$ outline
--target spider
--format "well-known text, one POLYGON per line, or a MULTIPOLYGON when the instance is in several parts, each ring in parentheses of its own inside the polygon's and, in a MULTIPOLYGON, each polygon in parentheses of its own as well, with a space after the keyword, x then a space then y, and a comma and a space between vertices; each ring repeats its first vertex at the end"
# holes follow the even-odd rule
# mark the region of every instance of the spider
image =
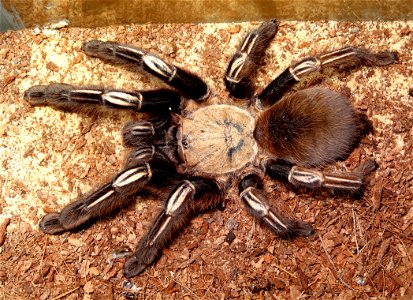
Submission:
POLYGON ((45 215, 39 223, 40 230, 48 234, 57 234, 78 229, 102 217, 108 216, 131 203, 136 196, 148 192, 165 201, 164 206, 147 233, 140 241, 134 254, 125 262, 124 273, 127 277, 137 276, 158 260, 162 252, 195 215, 222 207, 227 190, 235 187, 247 211, 281 238, 307 237, 315 233, 312 225, 304 221, 292 219, 270 205, 263 187, 264 177, 284 181, 292 186, 310 189, 322 189, 353 194, 360 192, 366 183, 366 178, 377 166, 373 159, 366 160, 352 171, 340 173, 320 172, 317 167, 345 158, 359 142, 360 138, 368 132, 369 123, 365 115, 356 111, 345 97, 338 93, 322 87, 313 87, 291 92, 291 88, 310 73, 321 72, 327 68, 348 68, 357 65, 380 66, 396 63, 397 53, 389 52, 373 53, 363 48, 347 47, 308 57, 292 64, 258 94, 254 85, 254 75, 262 63, 267 49, 278 30, 278 21, 271 20, 263 23, 245 36, 229 62, 224 79, 225 85, 233 101, 228 104, 208 104, 208 100, 214 97, 205 82, 199 77, 144 50, 113 42, 94 40, 84 43, 83 50, 87 55, 117 64, 122 64, 145 71, 161 80, 172 88, 138 91, 73 86, 61 83, 33 86, 25 92, 24 98, 33 105, 48 105, 68 111, 93 111, 100 107, 132 110, 143 114, 141 120, 127 123, 122 130, 124 144, 131 149, 120 172, 109 182, 66 206, 62 211, 45 215), (186 109, 189 101, 198 102, 198 108, 192 112, 186 109))

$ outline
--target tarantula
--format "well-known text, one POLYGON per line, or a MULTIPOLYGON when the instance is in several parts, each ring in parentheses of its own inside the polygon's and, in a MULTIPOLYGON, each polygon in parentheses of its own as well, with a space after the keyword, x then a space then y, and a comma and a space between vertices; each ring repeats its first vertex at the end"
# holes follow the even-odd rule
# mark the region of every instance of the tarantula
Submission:
POLYGON ((366 116, 356 111, 345 97, 328 89, 317 87, 287 93, 292 86, 308 74, 332 67, 351 67, 355 65, 382 66, 394 63, 397 58, 395 52, 372 53, 362 48, 348 47, 305 58, 291 65, 259 93, 255 92, 253 78, 265 55, 266 50, 278 29, 278 22, 272 20, 263 23, 246 35, 230 61, 225 74, 224 81, 229 94, 240 102, 233 104, 207 104, 211 93, 205 82, 196 75, 141 49, 112 42, 94 40, 84 43, 83 50, 86 54, 114 63, 121 63, 148 72, 174 88, 138 91, 81 87, 60 83, 33 86, 25 92, 25 99, 34 105, 48 105, 69 111, 94 110, 99 106, 124 109, 147 113, 147 119, 128 123, 122 130, 124 145, 132 148, 121 171, 109 182, 65 207, 60 213, 48 213, 40 222, 40 229, 47 234, 55 234, 76 229, 89 222, 108 215, 131 203, 137 194, 149 191, 165 201, 164 208, 154 221, 150 229, 140 241, 135 254, 126 261, 124 273, 128 277, 137 276, 159 258, 163 249, 195 215, 220 206, 227 190, 234 186, 238 188, 240 199, 250 213, 282 238, 311 235, 314 231, 312 225, 302 221, 288 218, 269 204, 263 189, 263 176, 288 182, 295 186, 313 189, 324 189, 353 193, 361 190, 365 182, 365 177, 377 167, 373 159, 367 160, 351 172, 339 174, 326 174, 313 168, 347 157, 368 127, 366 116), (186 111, 187 100, 200 103, 196 111, 186 111))

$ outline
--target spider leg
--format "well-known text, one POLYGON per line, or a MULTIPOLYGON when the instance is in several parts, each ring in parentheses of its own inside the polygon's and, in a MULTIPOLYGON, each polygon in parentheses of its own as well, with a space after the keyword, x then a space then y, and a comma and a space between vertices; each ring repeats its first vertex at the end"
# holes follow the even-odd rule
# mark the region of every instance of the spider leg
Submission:
POLYGON ((182 99, 178 92, 167 89, 163 89, 148 91, 130 91, 115 89, 110 89, 83 87, 76 87, 68 84, 58 83, 53 83, 48 85, 39 85, 33 86, 26 91, 24 96, 27 101, 34 105, 48 105, 65 110, 72 111, 82 111, 80 110, 92 111, 96 109, 96 105, 111 108, 131 109, 142 112, 165 111, 176 111, 180 108, 182 99))
POLYGON ((209 209, 214 208, 221 203, 222 199, 218 186, 213 181, 201 178, 186 180, 181 180, 173 189, 170 193, 166 202, 163 210, 155 220, 149 231, 140 241, 134 256, 127 260, 125 264, 124 274, 128 277, 132 277, 140 274, 149 266, 153 264, 161 255, 163 248, 167 246, 170 242, 188 223, 191 218, 196 215, 209 209))
POLYGON ((257 100, 259 100, 263 106, 268 106, 273 104, 282 98, 282 97, 293 85, 301 80, 305 76, 311 73, 320 72, 327 68, 352 67, 359 65, 376 66, 384 66, 397 62, 397 54, 394 52, 384 51, 386 52, 373 53, 365 49, 353 47, 350 46, 331 51, 315 56, 306 57, 298 62, 293 64, 269 84, 258 96, 257 100))
POLYGON ((278 27, 277 21, 272 20, 262 23, 257 29, 253 30, 247 34, 241 43, 236 52, 232 57, 226 71, 226 74, 224 79, 226 87, 229 92, 233 97, 242 99, 251 97, 254 92, 253 84, 251 78, 262 59, 271 41, 277 33, 278 27))
POLYGON ((129 147, 138 146, 144 142, 153 139, 159 140, 162 136, 164 136, 171 123, 172 119, 171 114, 166 113, 157 116, 147 121, 133 121, 129 122, 123 127, 122 131, 123 141, 125 145, 129 147))
POLYGON ((143 146, 132 151, 125 163, 124 169, 119 173, 109 182, 103 185, 95 191, 73 202, 67 206, 59 213, 50 213, 44 216, 39 225, 40 229, 44 232, 50 234, 57 234, 66 231, 75 229, 92 220, 109 215, 114 211, 131 203, 134 199, 133 195, 145 187, 154 176, 158 176, 158 170, 167 169, 169 167, 165 159, 158 154, 152 146, 143 146))
POLYGON ((366 161, 361 164, 351 172, 339 174, 324 173, 313 169, 309 169, 297 166, 283 160, 277 160, 269 159, 264 162, 264 167, 267 174, 274 179, 280 179, 289 182, 295 186, 300 187, 304 187, 312 189, 317 189, 321 188, 330 190, 331 191, 339 191, 354 194, 361 191, 366 182, 366 176, 375 170, 377 166, 374 160, 372 159, 366 161))
POLYGON ((279 212, 270 207, 267 201, 264 193, 261 179, 255 174, 248 174, 239 182, 239 189, 240 197, 249 212, 255 217, 264 223, 273 230, 276 234, 282 238, 292 238, 298 236, 304 236, 304 237, 312 235, 314 231, 313 227, 309 224, 300 220, 292 220, 284 216, 279 212))
POLYGON ((209 90, 205 82, 196 75, 178 67, 166 62, 155 55, 141 49, 126 45, 119 44, 114 42, 106 42, 98 40, 92 40, 84 43, 83 48, 84 52, 90 56, 100 58, 112 62, 125 64, 140 68, 141 69, 162 80, 162 81, 175 88, 188 98, 196 100, 205 100, 209 95, 209 90))

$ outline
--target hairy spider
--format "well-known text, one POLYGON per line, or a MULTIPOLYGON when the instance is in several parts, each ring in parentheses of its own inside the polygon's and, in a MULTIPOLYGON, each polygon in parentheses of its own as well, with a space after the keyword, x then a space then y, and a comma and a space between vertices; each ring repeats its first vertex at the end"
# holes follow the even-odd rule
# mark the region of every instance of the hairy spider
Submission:
POLYGON ((146 51, 126 45, 95 40, 84 43, 83 49, 88 55, 115 63, 122 63, 145 71, 157 77, 173 88, 141 91, 79 87, 61 83, 33 86, 25 92, 25 99, 35 105, 48 105, 70 111, 86 110, 93 111, 97 106, 126 109, 147 113, 147 119, 127 123, 122 132, 124 144, 131 148, 122 170, 109 182, 65 207, 60 213, 47 213, 40 222, 40 228, 44 233, 55 234, 79 228, 86 223, 108 215, 129 204, 138 193, 149 192, 166 201, 164 207, 145 236, 141 239, 134 255, 126 261, 124 274, 129 277, 138 275, 159 258, 162 251, 188 222, 194 216, 221 205, 226 191, 231 187, 237 187, 240 199, 250 213, 282 238, 311 235, 314 231, 312 226, 305 222, 288 218, 270 205, 263 190, 263 176, 288 182, 295 186, 313 189, 325 188, 329 190, 353 193, 360 191, 365 183, 365 177, 376 168, 374 159, 367 160, 350 172, 338 174, 327 174, 313 168, 347 157, 369 126, 366 116, 356 111, 345 97, 326 88, 316 87, 287 93, 292 86, 308 74, 332 67, 352 67, 356 65, 381 66, 393 63, 397 60, 396 54, 391 52, 372 53, 362 48, 348 47, 305 58, 289 67, 259 93, 255 92, 253 77, 278 29, 278 23, 271 19, 246 35, 230 61, 224 79, 226 87, 232 97, 245 100, 229 104, 208 104, 210 90, 201 78, 146 51), (186 105, 190 99, 199 103, 197 111, 186 111, 186 105))

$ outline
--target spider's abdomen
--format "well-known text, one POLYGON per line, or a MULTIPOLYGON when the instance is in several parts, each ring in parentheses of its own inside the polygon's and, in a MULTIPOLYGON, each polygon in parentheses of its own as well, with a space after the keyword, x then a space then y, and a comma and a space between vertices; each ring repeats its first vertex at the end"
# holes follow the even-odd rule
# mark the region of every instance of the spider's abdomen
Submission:
POLYGON ((350 103, 341 95, 328 89, 318 88, 311 88, 293 93, 288 95, 261 114, 258 119, 254 135, 259 145, 270 154, 300 165, 311 166, 324 164, 345 156, 350 150, 358 136, 358 117, 350 103))
POLYGON ((238 170, 253 160, 257 153, 257 145, 253 137, 254 123, 253 117, 246 111, 237 107, 228 105, 211 105, 200 109, 192 113, 182 121, 182 154, 187 168, 190 168, 195 174, 214 175, 224 174, 238 170))

